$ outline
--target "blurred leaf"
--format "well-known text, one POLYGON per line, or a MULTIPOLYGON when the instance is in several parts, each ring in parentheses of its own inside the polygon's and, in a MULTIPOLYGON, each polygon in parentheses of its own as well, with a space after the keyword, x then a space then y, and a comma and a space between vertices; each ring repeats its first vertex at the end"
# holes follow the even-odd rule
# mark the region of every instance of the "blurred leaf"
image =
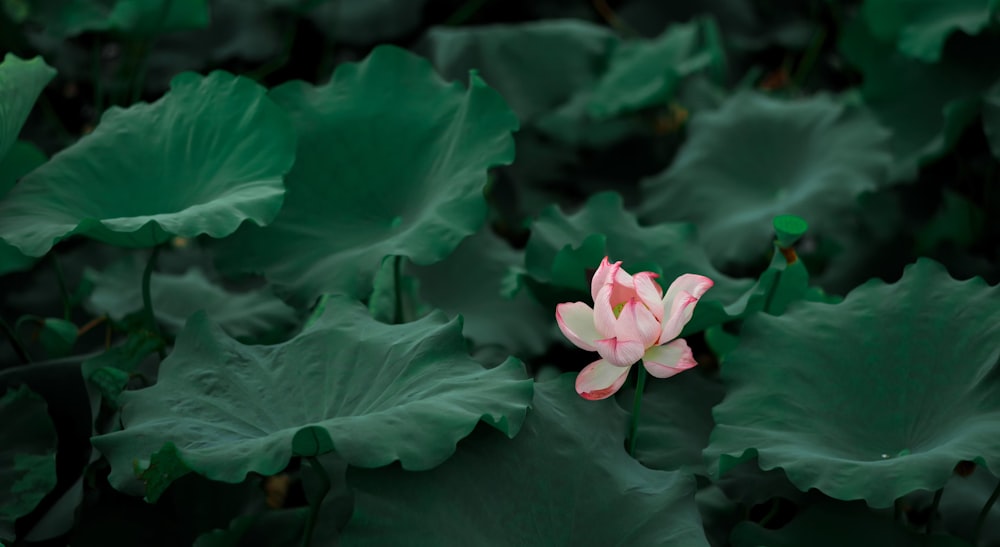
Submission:
POLYGON ((307 13, 308 18, 324 33, 330 42, 360 45, 376 44, 400 38, 418 29, 421 22, 426 0, 328 0, 314 3, 318 5, 307 13))
POLYGON ((552 330, 555 324, 554 310, 548 310, 523 291, 511 296, 505 296, 504 283, 508 281, 513 268, 519 268, 524 262, 523 253, 512 248, 486 226, 478 233, 464 240, 449 257, 436 265, 409 268, 420 281, 420 293, 427 302, 452 316, 461 315, 464 320, 464 335, 480 346, 496 346, 504 351, 523 358, 542 354, 552 339, 552 330))
POLYGON ((388 256, 383 259, 380 267, 373 279, 373 291, 368 302, 368 308, 373 318, 380 322, 390 324, 397 324, 411 321, 431 311, 419 297, 419 281, 405 272, 401 263, 403 258, 394 256, 388 256))
POLYGON ((682 79, 695 73, 705 70, 722 79, 725 75, 725 56, 715 22, 710 17, 697 19, 685 24, 672 25, 655 39, 624 42, 617 47, 611 57, 607 72, 598 81, 588 102, 589 112, 599 119, 606 118, 658 105, 662 105, 675 94, 682 79))
POLYGON ((760 313, 745 322, 739 347, 730 354, 721 372, 728 389, 727 397, 713 412, 717 424, 706 452, 713 475, 724 474, 738 463, 757 456, 761 469, 783 468, 792 482, 803 491, 813 487, 832 497, 845 500, 863 499, 876 508, 888 507, 901 496, 918 489, 934 491, 944 485, 958 461, 973 460, 992 466, 1000 465, 1000 452, 996 447, 998 350, 995 345, 1000 325, 995 316, 1000 293, 980 280, 954 281, 940 265, 925 259, 907 268, 901 280, 892 286, 875 280, 855 289, 841 304, 800 303, 778 318, 760 313))
MULTIPOLYGON (((0 156, 0 194, 0 201, 20 178, 46 161, 45 155, 36 147, 24 141, 15 141, 8 150, 5 157, 0 156)), ((16 248, 0 239, 0 276, 13 272, 25 270, 31 267, 35 262, 35 258, 25 256, 16 248)))
MULTIPOLYGON (((226 482, 241 482, 249 472, 273 475, 286 467, 302 432, 314 436, 319 453, 333 450, 353 466, 378 467, 399 460, 407 469, 428 469, 450 456, 457 440, 467 435, 481 418, 511 437, 519 430, 533 389, 519 362, 512 359, 488 371, 467 356, 460 321, 447 322, 440 313, 403 325, 385 325, 372 319, 363 305, 341 297, 332 297, 320 319, 293 340, 273 346, 245 346, 229 338, 200 312, 189 320, 172 353, 162 365, 157 383, 150 388, 122 393, 122 431, 95 437, 93 443, 112 463, 111 483, 118 489, 135 494, 143 490, 135 483, 132 461, 147 462, 150 455, 171 441, 186 466, 210 479, 226 482)), ((143 471, 149 463, 140 463, 136 470, 143 471)))
POLYGON ((66 38, 90 31, 116 31, 138 36, 144 36, 206 26, 210 20, 207 0, 31 0, 26 18, 41 25, 45 32, 59 38, 66 38))
POLYGON ((81 371, 83 378, 97 389, 106 402, 113 408, 118 408, 120 403, 119 396, 124 389, 131 375, 146 357, 157 351, 162 345, 161 341, 154 337, 143 333, 134 333, 129 335, 123 344, 112 348, 97 356, 83 361, 81 371))
POLYGON ((896 43, 901 52, 925 62, 936 62, 940 60, 946 39, 952 32, 960 30, 969 35, 977 34, 993 21, 996 15, 997 7, 995 0, 950 0, 946 2, 928 2, 924 0, 865 0, 862 10, 865 21, 879 39, 896 43))
POLYGON ((348 482, 356 491, 355 512, 340 538, 343 545, 388 545, 420 543, 430 545, 659 545, 707 546, 693 499, 695 484, 688 474, 649 470, 628 456, 624 450, 626 414, 609 401, 596 403, 582 400, 573 389, 574 374, 565 374, 555 379, 537 384, 534 401, 522 432, 512 440, 482 429, 461 443, 456 454, 441 466, 428 471, 412 472, 394 466, 373 470, 349 469, 348 482))
POLYGON ((249 80, 218 71, 204 77, 186 72, 173 79, 171 92, 152 104, 141 103, 127 109, 111 108, 95 130, 22 179, 0 205, 0 236, 29 256, 43 256, 56 242, 78 233, 110 244, 129 247, 151 247, 174 236, 193 237, 204 233, 219 238, 231 234, 245 219, 264 225, 277 215, 284 193, 282 178, 294 161, 294 133, 284 114, 265 95, 264 89, 249 80))
POLYGON ((56 432, 48 414, 45 400, 27 387, 8 390, 0 399, 0 419, 4 424, 0 438, 0 490, 4 493, 0 501, 0 540, 14 540, 14 523, 18 518, 31 512, 37 505, 56 485, 56 432))
POLYGON ((924 63, 905 56, 888 43, 878 40, 862 22, 855 20, 845 26, 838 45, 846 60, 863 71, 864 79, 860 89, 864 102, 882 124, 892 132, 891 143, 894 159, 892 180, 907 180, 915 178, 920 167, 946 154, 954 145, 962 131, 974 120, 979 109, 980 95, 1000 74, 1000 67, 992 54, 1000 45, 1000 36, 986 35, 976 38, 957 36, 950 41, 940 62, 933 64, 924 63))
POLYGON ((39 340, 46 353, 49 358, 54 358, 63 357, 69 355, 77 339, 77 326, 73 323, 69 321, 57 318, 46 318, 42 322, 39 334, 39 340))
POLYGON ((417 264, 430 264, 445 258, 465 237, 475 232, 485 220, 486 204, 482 194, 489 168, 513 161, 513 131, 519 126, 516 118, 495 92, 474 76, 466 91, 458 83, 447 84, 434 73, 428 62, 393 46, 380 46, 365 61, 340 65, 330 83, 319 88, 295 81, 276 88, 270 95, 289 112, 299 133, 299 153, 287 182, 288 194, 278 219, 265 229, 247 226, 220 246, 220 264, 231 270, 261 271, 296 303, 307 304, 321 294, 341 292, 363 299, 370 293, 374 274, 387 254, 403 256, 417 264))
MULTIPOLYGON (((245 339, 265 335, 290 326, 297 320, 296 312, 266 288, 236 293, 212 283, 198 267, 193 267, 181 276, 154 272, 151 277, 150 290, 152 305, 158 321, 172 333, 178 333, 183 327, 186 320, 199 310, 204 310, 210 319, 234 338, 245 339)), ((143 311, 142 286, 143 262, 133 257, 117 263, 102 272, 87 269, 84 276, 94 285, 85 305, 95 315, 107 314, 113 321, 122 321, 126 316, 143 311)))
POLYGON ((987 92, 984 98, 983 111, 983 120, 984 130, 989 141, 992 153, 995 158, 1000 160, 1000 79, 987 92))
POLYGON ((618 39, 608 28, 578 20, 547 20, 511 25, 495 25, 476 27, 433 27, 419 46, 444 76, 450 79, 462 78, 471 70, 477 70, 485 81, 500 93, 525 125, 566 103, 578 90, 590 86, 605 69, 608 55, 618 39))
POLYGON ((648 222, 687 221, 697 224, 700 238, 713 262, 719 266, 746 263, 763 254, 773 237, 772 218, 780 214, 794 214, 805 219, 816 233, 836 230, 853 211, 858 194, 884 186, 891 163, 886 132, 869 116, 826 95, 791 101, 780 100, 745 91, 734 96, 718 110, 698 114, 689 124, 688 138, 672 165, 664 172, 643 182, 644 197, 639 216, 648 222))
MULTIPOLYGON (((8 52, 0 65, 0 161, 5 161, 8 152, 14 144, 22 127, 39 95, 57 72, 47 65, 40 56, 27 61, 23 60, 8 52)), ((0 190, 5 191, 10 188, 6 185, 13 182, 8 179, 0 178, 0 190)))

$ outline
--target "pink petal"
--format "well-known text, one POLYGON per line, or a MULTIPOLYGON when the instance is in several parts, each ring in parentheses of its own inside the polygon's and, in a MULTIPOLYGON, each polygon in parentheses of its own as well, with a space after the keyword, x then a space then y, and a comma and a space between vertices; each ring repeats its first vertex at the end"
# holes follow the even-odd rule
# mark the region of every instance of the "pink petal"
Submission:
POLYGON ((623 340, 616 338, 608 338, 594 341, 598 354, 613 365, 620 367, 626 367, 630 366, 642 358, 645 351, 645 346, 640 340, 623 340))
POLYGON ((636 294, 641 302, 650 310, 657 321, 662 320, 664 313, 664 306, 662 300, 663 291, 659 284, 654 280, 660 276, 652 272, 640 272, 633 277, 636 294))
POLYGON ((594 300, 594 322, 596 330, 605 338, 610 338, 615 336, 617 318, 614 313, 611 302, 612 286, 609 282, 600 290, 594 300))
POLYGON ((592 299, 596 301, 599 290, 610 280, 614 278, 614 272, 620 268, 621 263, 620 261, 613 264, 609 263, 608 257, 604 257, 598 269, 593 276, 591 284, 592 299))
POLYGON ((587 351, 597 351, 592 342, 602 337, 598 332, 594 323, 594 311, 586 304, 582 302, 564 303, 557 305, 556 316, 558 325, 563 334, 576 346, 587 351))
POLYGON ((668 289, 663 298, 665 316, 662 322, 663 328, 659 341, 662 344, 677 337, 691 318, 698 300, 704 293, 715 284, 712 280, 703 276, 692 274, 684 274, 676 279, 668 289))
POLYGON ((619 390, 627 378, 630 367, 618 367, 611 364, 602 359, 591 363, 580 372, 576 380, 576 391, 583 397, 590 400, 601 400, 609 397, 619 390))
POLYGON ((615 337, 620 340, 637 340, 642 342, 644 348, 652 346, 656 343, 661 333, 661 325, 647 308, 634 297, 625 304, 615 324, 615 337))
POLYGON ((697 365, 690 349, 684 339, 678 339, 666 344, 648 349, 643 357, 643 363, 647 371, 653 376, 659 378, 667 378, 697 365))

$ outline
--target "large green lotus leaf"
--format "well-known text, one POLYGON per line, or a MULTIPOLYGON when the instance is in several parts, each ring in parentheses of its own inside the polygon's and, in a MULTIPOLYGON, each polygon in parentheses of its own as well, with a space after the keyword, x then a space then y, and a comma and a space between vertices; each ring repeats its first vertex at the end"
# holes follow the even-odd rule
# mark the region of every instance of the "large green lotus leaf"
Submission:
MULTIPOLYGON (((266 288, 242 293, 231 292, 211 282, 199 268, 193 268, 180 275, 152 273, 150 288, 152 305, 158 321, 173 333, 180 332, 189 316, 203 309, 210 319, 230 335, 241 339, 269 333, 292 324, 296 319, 296 312, 266 288)), ((126 316, 143 310, 142 283, 143 264, 138 260, 127 259, 101 272, 86 269, 84 277, 94 285, 85 305, 95 315, 106 314, 115 321, 122 321, 126 316)))
POLYGON ((144 36, 180 30, 206 27, 209 22, 209 8, 207 0, 32 0, 24 17, 42 26, 45 33, 60 38, 66 38, 90 31, 116 31, 132 35, 144 36))
POLYGON ((427 302, 451 315, 462 315, 464 319, 464 334, 479 346, 495 346, 520 357, 527 357, 543 353, 552 339, 552 330, 555 326, 553 311, 545 308, 528 294, 521 292, 511 297, 505 295, 505 286, 513 269, 523 265, 523 253, 514 249, 506 242, 494 234, 487 225, 478 233, 462 242, 450 257, 437 264, 423 267, 417 266, 410 269, 419 280, 419 292, 427 302))
POLYGON ((295 160, 295 133, 283 112, 268 99, 263 88, 249 80, 220 71, 204 77, 189 73, 176 76, 166 96, 151 104, 140 103, 127 109, 113 108, 106 112, 95 130, 23 178, 0 205, 0 236, 29 256, 43 256, 57 241, 78 233, 116 246, 147 247, 164 242, 173 235, 191 237, 203 234, 225 238, 245 220, 264 225, 276 216, 284 195, 283 177, 295 160))
POLYGON ((441 73, 450 78, 459 78, 472 69, 478 70, 484 79, 501 94, 525 124, 565 104, 577 91, 593 84, 604 70, 609 53, 618 40, 610 29, 580 20, 566 19, 562 20, 546 20, 515 25, 495 25, 479 27, 435 27, 429 31, 421 46, 441 73))
MULTIPOLYGON (((693 371, 668 379, 648 382, 643 394, 635 457, 647 467, 662 470, 680 470, 707 476, 707 471, 702 456, 702 449, 708 445, 709 436, 714 426, 711 409, 722 400, 725 391, 720 381, 697 371, 693 371)), ((618 392, 617 399, 623 409, 631 410, 635 391, 632 384, 618 392)))
POLYGON ((991 150, 995 158, 1000 159, 1000 79, 990 89, 984 98, 983 107, 983 120, 984 130, 990 144, 991 150))
MULTIPOLYGON (((25 61, 8 52, 0 66, 0 161, 2 161, 16 141, 22 127, 39 95, 56 74, 55 70, 47 65, 42 58, 38 57, 25 61)), ((0 183, 5 182, 0 178, 0 183)))
POLYGON ((643 182, 644 198, 640 207, 640 217, 650 222, 689 221, 698 225, 700 238, 713 262, 720 265, 746 262, 766 250, 773 236, 772 217, 791 213, 805 218, 817 233, 836 228, 852 210, 858 195, 885 185, 892 159, 888 151, 888 133, 866 113, 825 95, 786 101, 751 92, 737 94, 717 110, 696 114, 689 123, 688 138, 669 169, 643 182))
POLYGON ((512 440, 483 429, 462 442, 455 456, 432 471, 410 472, 395 466, 374 470, 348 469, 348 483, 356 489, 355 513, 340 537, 343 545, 532 545, 559 546, 592 545, 708 546, 694 502, 695 484, 690 475, 648 469, 629 457, 624 449, 627 414, 610 401, 595 404, 579 397, 573 388, 574 373, 537 384, 532 409, 520 434, 512 440))
POLYGON ((929 2, 925 0, 866 0, 862 9, 864 19, 873 32, 882 40, 894 42, 903 53, 925 62, 935 62, 939 60, 946 40, 952 32, 959 30, 971 35, 976 34, 986 27, 994 19, 997 6, 996 0, 950 0, 946 2, 929 2))
POLYGON ((340 65, 329 83, 318 88, 299 81, 277 87, 270 95, 292 116, 299 135, 298 157, 287 181, 288 193, 280 215, 268 228, 245 227, 221 247, 220 264, 227 269, 260 271, 298 302, 307 302, 324 293, 346 293, 361 298, 369 294, 373 275, 386 255, 405 256, 417 264, 431 264, 444 258, 466 237, 480 228, 487 212, 483 193, 489 167, 511 163, 515 149, 511 133, 519 123, 498 94, 473 75, 467 91, 458 83, 448 84, 436 75, 427 61, 394 46, 380 46, 365 61, 340 65))
POLYGON ((663 104, 674 95, 682 79, 699 71, 708 70, 721 77, 725 74, 725 57, 716 25, 711 18, 700 18, 687 23, 669 26, 660 36, 651 40, 625 42, 618 46, 611 57, 608 69, 597 83, 588 104, 589 112, 600 119, 663 104))
POLYGON ((531 226, 532 233, 526 247, 525 264, 528 275, 537 282, 554 288, 553 301, 542 300, 553 306, 560 301, 575 300, 590 301, 590 277, 605 255, 614 261, 621 260, 629 272, 652 271, 660 274, 664 289, 677 277, 686 273, 705 275, 715 281, 715 285, 701 300, 689 329, 693 331, 727 318, 722 306, 738 300, 754 283, 750 280, 736 280, 719 273, 711 264, 697 240, 696 230, 688 223, 668 223, 652 226, 640 226, 634 215, 625 210, 621 196, 614 192, 602 192, 591 197, 580 211, 567 215, 557 205, 546 209, 531 226))
POLYGON ((442 463, 454 450, 455 443, 470 432, 481 418, 512 437, 519 429, 531 399, 532 385, 519 361, 512 359, 489 371, 467 356, 460 320, 449 321, 439 312, 411 323, 390 326, 373 320, 364 305, 341 297, 331 297, 321 318, 290 341, 272 346, 245 346, 227 336, 200 312, 189 321, 170 356, 162 363, 158 382, 150 388, 121 394, 123 431, 93 438, 93 443, 112 463, 111 483, 124 491, 136 492, 132 462, 143 462, 135 471, 146 472, 150 457, 168 442, 176 446, 177 455, 187 467, 215 481, 240 482, 250 471, 269 476, 283 470, 292 456, 335 451, 353 466, 377 467, 399 460, 406 469, 426 469, 442 463))
POLYGON ((1000 36, 987 33, 974 39, 960 34, 950 40, 940 62, 932 64, 917 61, 903 54, 890 43, 878 40, 862 22, 855 21, 846 25, 838 44, 845 58, 863 72, 862 97, 882 125, 892 131, 891 147, 895 158, 892 177, 896 181, 915 178, 919 167, 946 154, 953 146, 965 128, 975 119, 979 109, 980 96, 1000 75, 1000 67, 993 54, 1000 45, 1000 36))
POLYGON ((730 539, 733 547, 801 547, 807 545, 811 547, 842 547, 846 545, 868 546, 925 547, 969 547, 966 543, 954 537, 919 533, 908 529, 884 515, 878 515, 859 503, 829 503, 807 507, 788 524, 777 530, 772 530, 748 521, 742 522, 735 527, 730 539))
MULTIPOLYGON (((35 146, 23 141, 16 141, 9 148, 5 156, 0 153, 0 200, 12 188, 18 179, 45 162, 46 156, 35 146)), ((0 276, 12 272, 25 270, 31 267, 35 262, 34 258, 26 256, 17 249, 0 239, 0 276)))
POLYGON ((56 431, 48 414, 45 400, 25 386, 9 391, 0 398, 0 418, 4 425, 0 438, 0 490, 4 493, 0 501, 0 539, 12 541, 14 533, 13 527, 16 519, 31 512, 42 499, 56 484, 56 431))
POLYGON ((1000 334, 1000 290, 987 286, 980 278, 957 282, 937 263, 924 259, 908 267, 900 281, 890 286, 876 279, 854 290, 838 305, 802 302, 778 317, 758 314, 745 322, 739 347, 729 355, 722 369, 728 396, 713 412, 717 424, 706 452, 713 474, 721 474, 756 455, 762 470, 783 467, 790 481, 802 490, 814 488, 840 500, 864 499, 874 507, 889 507, 896 498, 918 489, 935 490, 944 485, 959 460, 974 460, 1000 470, 1000 385, 996 381, 999 350, 994 342, 1000 334))

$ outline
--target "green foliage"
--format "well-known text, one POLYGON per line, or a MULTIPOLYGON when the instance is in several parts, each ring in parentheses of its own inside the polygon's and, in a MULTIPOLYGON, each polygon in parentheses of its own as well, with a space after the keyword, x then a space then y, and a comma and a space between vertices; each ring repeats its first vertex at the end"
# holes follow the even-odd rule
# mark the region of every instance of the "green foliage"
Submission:
POLYGON ((573 376, 568 374, 537 384, 532 409, 521 433, 512 440, 491 431, 478 431, 460 446, 455 456, 436 469, 414 473, 397 467, 383 470, 350 470, 347 482, 357 490, 355 513, 340 539, 344 545, 373 545, 403 537, 417 538, 420 545, 462 544, 557 545, 608 545, 624 543, 647 545, 707 545, 694 504, 694 479, 681 473, 649 470, 627 456, 622 448, 625 438, 625 413, 608 400, 597 404, 580 399, 572 388, 573 376), (502 508, 493 509, 495 499, 519 500, 502 508))
POLYGON ((226 269, 261 271, 297 303, 310 302, 321 294, 339 292, 365 298, 372 290, 372 279, 385 255, 405 256, 418 265, 438 262, 484 223, 486 210, 482 195, 487 169, 513 161, 512 133, 519 125, 500 97, 473 74, 467 89, 441 81, 427 62, 394 47, 379 47, 362 63, 341 65, 328 85, 317 87, 294 81, 272 91, 270 96, 290 114, 300 139, 295 165, 288 178, 288 196, 276 221, 265 229, 246 227, 223 245, 220 261, 226 269))
POLYGON ((643 182, 644 196, 640 217, 650 222, 689 221, 698 225, 700 240, 715 264, 745 263, 765 252, 772 237, 772 217, 791 213, 803 218, 818 232, 836 231, 851 213, 859 194, 876 190, 885 184, 891 162, 887 147, 888 134, 869 115, 834 98, 822 95, 793 101, 780 100, 756 93, 744 92, 733 97, 716 111, 701 113, 692 120, 688 139, 669 169, 643 182))
POLYGON ((3 447, 0 451, 0 489, 5 493, 0 503, 0 539, 11 541, 14 537, 14 524, 17 519, 31 512, 42 499, 56 484, 56 433, 47 411, 45 400, 25 386, 14 390, 8 390, 0 399, 0 419, 5 424, 0 437, 3 447))
POLYGON ((958 461, 975 459, 993 469, 1000 465, 1000 452, 995 447, 998 385, 994 380, 997 351, 992 343, 1000 326, 995 315, 1000 292, 977 279, 961 282, 951 279, 941 266, 926 259, 908 268, 899 282, 891 285, 873 281, 857 288, 841 304, 801 303, 779 317, 757 315, 745 323, 739 347, 729 355, 722 372, 728 396, 713 412, 717 424, 706 452, 715 474, 724 474, 738 463, 756 456, 762 469, 781 467, 800 490, 815 488, 835 498, 845 500, 865 499, 872 507, 888 507, 897 498, 917 489, 936 490, 944 485, 958 461))
POLYGON ((514 358, 488 371, 466 355, 459 321, 448 322, 438 312, 412 323, 388 325, 372 320, 365 308, 344 297, 330 298, 325 312, 312 326, 288 342, 274 346, 245 346, 227 336, 201 312, 190 319, 153 388, 121 394, 123 431, 95 437, 93 443, 112 463, 111 483, 124 491, 137 492, 131 462, 147 458, 170 441, 189 468, 213 480, 238 483, 250 472, 273 476, 287 465, 304 427, 320 436, 318 442, 353 465, 376 468, 398 460, 407 469, 429 469, 450 456, 456 441, 468 434, 481 418, 511 437, 520 429, 533 387, 525 378, 522 365, 514 358))
MULTIPOLYGON (((205 311, 210 319, 233 337, 243 339, 259 336, 263 337, 277 330, 291 326, 296 320, 296 312, 266 289, 237 293, 231 292, 211 282, 199 268, 195 267, 181 275, 153 273, 151 277, 151 290, 152 304, 158 320, 171 333, 179 333, 188 318, 198 311, 205 311)), ((85 305, 95 315, 105 314, 114 321, 122 321, 128 316, 142 311, 141 279, 144 263, 139 260, 124 260, 99 273, 88 269, 84 275, 93 286, 85 305)))
POLYGON ((732 545, 736 547, 835 545, 994 545, 1000 537, 998 416, 1000 203, 1000 1, 592 0, 0 0, 0 420, 0 541, 7 545, 273 547, 344 545, 732 545), (683 322, 682 342, 653 350, 653 288, 643 276, 616 279, 611 295, 591 286, 604 256, 668 288, 667 327, 683 322), (698 365, 666 379, 617 373, 586 349, 633 358, 638 335, 657 375, 698 365), (601 391, 615 401, 588 401, 576 394, 574 375, 586 367, 585 383, 621 380, 601 391), (622 339, 605 339, 611 319, 622 339))
POLYGON ((264 89, 247 80, 219 71, 204 77, 186 72, 173 80, 171 91, 157 102, 107 111, 95 131, 26 176, 0 204, 0 237, 30 256, 43 256, 56 242, 78 233, 116 246, 149 247, 165 242, 173 236, 193 237, 204 233, 214 237, 227 237, 246 219, 262 225, 272 220, 281 206, 284 190, 282 179, 294 160, 294 134, 284 114, 265 95, 264 89))

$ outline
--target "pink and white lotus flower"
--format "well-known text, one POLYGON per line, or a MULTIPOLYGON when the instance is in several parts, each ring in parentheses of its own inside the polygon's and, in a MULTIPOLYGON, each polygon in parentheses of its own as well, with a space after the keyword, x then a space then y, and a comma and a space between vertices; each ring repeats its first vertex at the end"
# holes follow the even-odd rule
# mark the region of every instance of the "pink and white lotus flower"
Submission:
POLYGON ((563 334, 575 345, 585 350, 597 352, 602 358, 585 367, 576 378, 576 391, 586 399, 597 400, 609 397, 619 390, 625 381, 632 366, 641 359, 646 370, 654 377, 667 378, 697 365, 685 340, 676 338, 691 318, 698 300, 715 283, 709 278, 693 274, 684 274, 673 281, 665 294, 657 282, 658 274, 646 271, 631 275, 621 267, 621 262, 609 263, 606 256, 593 278, 591 287, 594 309, 583 302, 563 303, 556 307, 556 319, 563 334))

